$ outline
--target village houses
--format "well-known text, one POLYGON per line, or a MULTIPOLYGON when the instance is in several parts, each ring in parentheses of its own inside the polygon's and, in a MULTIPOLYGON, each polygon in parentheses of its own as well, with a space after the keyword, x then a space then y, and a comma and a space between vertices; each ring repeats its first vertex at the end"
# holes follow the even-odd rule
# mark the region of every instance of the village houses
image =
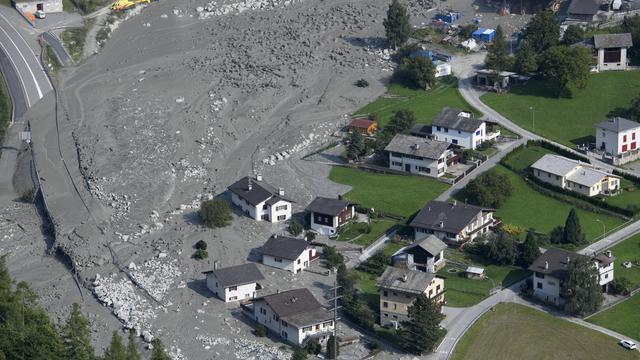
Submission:
POLYGON ((262 175, 257 175, 255 179, 249 176, 245 177, 232 184, 228 188, 231 193, 231 199, 233 204, 249 217, 258 221, 281 222, 285 221, 291 218, 293 201, 285 197, 283 188, 277 189, 271 185, 263 181, 262 175))
POLYGON ((437 116, 432 123, 432 135, 433 139, 450 143, 464 148, 475 149, 486 139, 486 125, 484 121, 478 120, 473 118, 473 114, 469 112, 457 109, 445 107, 437 116))
POLYGON ((273 235, 260 249, 262 256, 262 263, 265 265, 289 271, 295 273, 300 272, 309 267, 310 262, 318 257, 315 247, 311 246, 306 240, 293 238, 279 235, 273 235))
POLYGON ((615 117, 606 121, 596 124, 596 148, 613 157, 612 162, 617 165, 626 163, 640 158, 640 152, 638 144, 640 140, 640 123, 635 122, 621 117, 615 117))
POLYGON ((444 256, 444 251, 448 246, 434 235, 429 235, 425 238, 417 241, 412 244, 402 248, 392 255, 392 260, 393 266, 421 272, 435 273, 444 267, 446 263, 444 256))
POLYGON ((253 311, 255 321, 277 335, 284 340, 296 346, 304 346, 309 339, 316 339, 323 344, 332 333, 334 328, 333 314, 320 304, 308 289, 302 288, 281 292, 256 299, 253 303, 253 311))
POLYGON ((315 231, 322 235, 332 236, 336 234, 339 227, 344 225, 350 221, 354 216, 355 212, 355 205, 345 200, 332 198, 321 197, 317 197, 307 206, 306 210, 310 217, 310 226, 311 230, 315 231))
POLYGON ((202 272, 206 275, 206 280, 207 288, 213 292, 219 298, 226 302, 239 301, 256 298, 256 292, 263 287, 257 282, 265 279, 255 264, 251 263, 202 272))
MULTIPOLYGON (((529 268, 532 273, 532 279, 534 295, 541 300, 547 302, 552 303, 558 306, 563 306, 566 301, 562 298, 561 291, 562 283, 566 277, 568 265, 579 257, 586 257, 583 255, 557 248, 549 248, 546 252, 541 255, 533 262, 529 268)), ((615 258, 609 250, 607 252, 590 258, 598 269, 599 277, 599 283, 602 287, 603 292, 607 291, 610 283, 614 278, 614 264, 615 258)))
POLYGON ((451 149, 451 144, 446 142, 433 140, 409 135, 397 134, 385 148, 389 155, 389 168, 394 170, 401 171, 433 177, 440 177, 445 174, 447 167, 457 162, 457 158, 451 149))

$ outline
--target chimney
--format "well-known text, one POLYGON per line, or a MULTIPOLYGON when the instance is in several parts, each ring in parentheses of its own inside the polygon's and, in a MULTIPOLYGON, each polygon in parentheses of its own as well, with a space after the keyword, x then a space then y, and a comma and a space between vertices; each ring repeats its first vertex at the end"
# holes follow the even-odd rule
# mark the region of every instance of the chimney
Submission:
POLYGON ((298 300, 297 297, 292 297, 291 300, 292 303, 294 303, 298 300))
POLYGON ((257 181, 261 181, 263 180, 262 173, 261 175, 260 173, 256 175, 256 179, 257 181))
POLYGON ((613 257, 612 256, 612 251, 609 250, 605 252, 605 255, 609 258, 613 257))
POLYGON ((454 207, 457 205, 457 201, 455 199, 452 204, 453 208, 454 207))
POLYGON ((278 191, 278 195, 280 196, 284 196, 285 194, 285 192, 283 188, 279 188, 278 191))
POLYGON ((248 179, 248 191, 251 191, 253 187, 252 184, 252 179, 250 176, 248 179))
POLYGON ((439 226, 441 228, 445 227, 444 226, 444 222, 442 221, 440 221, 439 226))
POLYGON ((214 270, 217 270, 219 267, 219 261, 217 260, 215 260, 213 266, 214 270))
POLYGON ((344 199, 343 198, 343 197, 340 193, 338 196, 339 201, 340 200, 344 199))
POLYGON ((547 269, 548 271, 549 265, 548 261, 545 261, 545 267, 544 265, 546 271, 547 269))
POLYGON ((402 282, 406 282, 408 280, 408 276, 406 273, 402 275, 402 282))
POLYGON ((276 294, 279 294, 280 293, 280 289, 277 289, 276 292, 276 294))
POLYGON ((418 150, 419 148, 419 144, 415 143, 413 146, 414 150, 418 150))
POLYGON ((571 259, 568 255, 567 257, 567 264, 569 264, 571 260, 571 259))

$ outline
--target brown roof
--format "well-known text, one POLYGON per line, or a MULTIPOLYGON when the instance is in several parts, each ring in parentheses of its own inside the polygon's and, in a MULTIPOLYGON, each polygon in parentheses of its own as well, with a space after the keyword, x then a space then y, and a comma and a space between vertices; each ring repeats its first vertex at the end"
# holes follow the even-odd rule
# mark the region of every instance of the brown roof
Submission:
POLYGON ((354 127, 358 128, 367 129, 373 124, 376 122, 365 118, 355 118, 350 122, 349 127, 354 127))

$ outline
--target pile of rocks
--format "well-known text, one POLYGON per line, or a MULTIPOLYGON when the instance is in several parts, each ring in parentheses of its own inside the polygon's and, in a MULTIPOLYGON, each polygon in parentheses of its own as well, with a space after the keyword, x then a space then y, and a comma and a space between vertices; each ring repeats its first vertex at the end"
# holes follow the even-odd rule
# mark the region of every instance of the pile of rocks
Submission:
POLYGON ((277 347, 246 339, 239 338, 235 338, 234 341, 235 355, 237 359, 273 360, 290 360, 290 353, 281 350, 277 347))
POLYGON ((177 259, 169 260, 166 258, 155 257, 146 261, 140 266, 129 266, 130 270, 130 275, 135 283, 143 289, 152 297, 157 301, 161 302, 168 291, 174 287, 175 279, 182 275, 177 259))
POLYGON ((219 4, 218 1, 212 1, 204 6, 199 6, 195 9, 200 19, 207 19, 211 17, 229 14, 238 14, 248 10, 269 10, 275 8, 288 6, 301 0, 246 0, 238 2, 225 4, 219 4))

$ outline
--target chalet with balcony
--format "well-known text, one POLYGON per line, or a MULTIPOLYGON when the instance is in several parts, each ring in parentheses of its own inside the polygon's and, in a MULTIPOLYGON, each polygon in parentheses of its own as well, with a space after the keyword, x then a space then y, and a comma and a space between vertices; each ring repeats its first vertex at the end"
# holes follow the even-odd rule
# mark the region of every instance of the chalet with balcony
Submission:
POLYGON ((317 197, 307 206, 306 210, 309 214, 310 218, 310 225, 311 229, 323 235, 331 236, 336 234, 339 227, 347 223, 354 217, 355 211, 355 205, 345 200, 332 198, 321 197, 317 197))
POLYGON ((403 248, 402 248, 392 255, 393 266, 401 268, 406 268, 410 270, 432 273, 436 273, 446 265, 444 255, 444 251, 448 246, 434 235, 430 235, 425 238, 403 248))
POLYGON ((447 142, 434 140, 408 135, 397 134, 392 140, 385 149, 389 155, 389 168, 394 170, 407 172, 432 177, 440 177, 444 175, 448 166, 458 163, 458 157, 452 152, 452 144, 447 142))

